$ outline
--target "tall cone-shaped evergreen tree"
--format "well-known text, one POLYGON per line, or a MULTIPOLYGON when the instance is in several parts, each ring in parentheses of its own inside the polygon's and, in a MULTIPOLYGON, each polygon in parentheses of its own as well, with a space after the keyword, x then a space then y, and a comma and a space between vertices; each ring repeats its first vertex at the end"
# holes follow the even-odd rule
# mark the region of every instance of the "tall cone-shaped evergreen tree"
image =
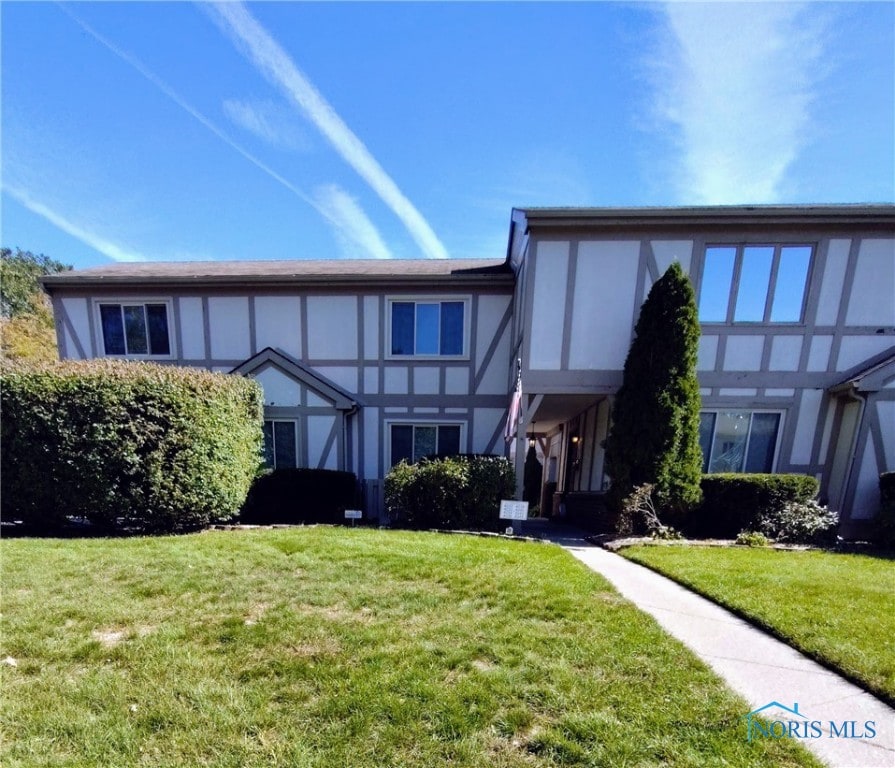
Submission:
POLYGON ((612 414, 612 425, 607 444, 607 471, 612 480, 611 499, 617 508, 634 487, 647 483, 655 484, 653 496, 660 509, 679 516, 701 501, 702 454, 699 443, 699 422, 700 398, 696 369, 697 352, 700 329, 694 292, 689 279, 676 261, 653 286, 641 309, 632 344, 625 363, 623 384, 616 396, 612 414))

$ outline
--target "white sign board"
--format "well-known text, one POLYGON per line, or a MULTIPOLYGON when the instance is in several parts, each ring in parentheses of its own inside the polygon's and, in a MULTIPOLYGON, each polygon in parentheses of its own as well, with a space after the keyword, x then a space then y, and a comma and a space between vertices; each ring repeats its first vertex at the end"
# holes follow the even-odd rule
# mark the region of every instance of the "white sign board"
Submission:
POLYGON ((346 519, 362 519, 362 510, 348 510, 346 509, 344 514, 346 519))
POLYGON ((526 520, 528 517, 528 510, 529 504, 527 501, 501 500, 499 519, 520 520, 526 520))

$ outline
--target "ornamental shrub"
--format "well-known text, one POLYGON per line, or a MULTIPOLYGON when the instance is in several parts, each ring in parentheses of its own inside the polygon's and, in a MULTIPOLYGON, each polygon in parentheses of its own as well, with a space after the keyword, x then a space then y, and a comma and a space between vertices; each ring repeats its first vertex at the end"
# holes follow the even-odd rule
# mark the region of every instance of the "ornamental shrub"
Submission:
POLYGON ((831 543, 835 538, 835 533, 839 520, 838 512, 832 511, 813 500, 805 501, 790 501, 778 508, 765 510, 756 517, 756 527, 759 532, 776 541, 788 543, 813 544, 822 544, 831 543))
POLYGON ((653 495, 658 507, 682 523, 687 512, 701 501, 700 481, 703 460, 698 438, 700 398, 696 369, 697 352, 700 329, 692 283, 676 261, 653 286, 640 311, 634 338, 625 363, 623 383, 617 394, 612 413, 612 425, 606 447, 607 472, 612 479, 609 499, 617 511, 621 510, 624 499, 637 487, 648 483, 654 486, 653 495))
POLYGON ((788 502, 804 503, 815 497, 818 490, 818 482, 814 477, 796 474, 754 474, 721 473, 706 475, 702 479, 703 503, 690 518, 686 532, 693 535, 723 538, 733 538, 742 530, 758 531, 758 520, 779 513, 788 502))
POLYGON ((885 472, 879 475, 880 501, 880 508, 875 523, 875 542, 881 546, 888 548, 895 548, 895 472, 885 472))
POLYGON ((503 457, 475 455, 456 456, 423 460, 415 464, 402 462, 391 469, 385 479, 385 505, 392 523, 398 526, 421 529, 471 529, 496 530, 500 527, 499 512, 500 500, 512 498, 515 491, 515 474, 509 461, 503 457))
POLYGON ((251 488, 240 516, 241 522, 257 524, 277 524, 340 523, 345 521, 344 510, 359 508, 358 485, 356 475, 350 472, 319 469, 285 468, 266 472, 257 478, 251 488))
POLYGON ((49 365, 5 366, 2 370, 2 471, 2 515, 5 520, 20 520, 36 531, 51 532, 73 517, 88 520, 102 530, 131 530, 152 533, 192 530, 233 517, 242 505, 259 463, 261 442, 262 397, 259 385, 250 379, 151 363, 97 360, 57 362, 49 365))

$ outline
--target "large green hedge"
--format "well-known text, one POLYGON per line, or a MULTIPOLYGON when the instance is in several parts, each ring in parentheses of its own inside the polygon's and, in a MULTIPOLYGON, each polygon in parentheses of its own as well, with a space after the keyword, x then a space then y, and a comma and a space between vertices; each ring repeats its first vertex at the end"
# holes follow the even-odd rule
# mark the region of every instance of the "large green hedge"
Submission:
POLYGON ((359 509, 360 503, 356 474, 350 472, 321 469, 299 468, 282 468, 266 473, 257 478, 250 491, 240 516, 241 522, 257 524, 343 523, 345 509, 359 509))
POLYGON ((515 490, 515 473, 509 461, 501 456, 461 455, 434 459, 425 459, 415 464, 402 462, 391 469, 385 479, 385 499, 386 509, 392 523, 399 526, 423 529, 434 529, 495 530, 500 527, 499 512, 500 500, 513 498, 515 490))
POLYGON ((87 519, 101 529, 123 529, 156 532, 190 530, 234 517, 243 502, 260 461, 262 397, 259 385, 250 379, 149 363, 96 360, 36 366, 5 366, 2 370, 2 515, 5 520, 21 520, 34 530, 53 531, 71 517, 87 519))
POLYGON ((703 495, 702 505, 691 516, 686 527, 688 533, 712 537, 733 538, 742 530, 759 530, 759 519, 776 514, 788 503, 810 501, 818 493, 818 481, 812 476, 793 474, 752 474, 720 473, 704 475, 701 484, 703 495))

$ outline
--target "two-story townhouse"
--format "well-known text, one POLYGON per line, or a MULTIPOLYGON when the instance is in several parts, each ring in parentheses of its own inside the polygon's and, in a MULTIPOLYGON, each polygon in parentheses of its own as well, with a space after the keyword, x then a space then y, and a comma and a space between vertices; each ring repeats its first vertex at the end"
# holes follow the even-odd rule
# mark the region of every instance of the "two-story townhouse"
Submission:
POLYGON ((503 453, 509 370, 513 275, 504 259, 484 261, 340 260, 117 264, 55 275, 44 280, 53 302, 61 358, 113 357, 147 360, 252 376, 263 386, 265 405, 265 450, 268 463, 276 468, 300 466, 351 470, 364 480, 367 514, 380 516, 381 479, 395 462, 437 453, 503 453))
POLYGON ((777 206, 752 207, 513 210, 506 259, 483 261, 283 261, 119 264, 52 276, 43 281, 53 298, 61 357, 78 358, 109 356, 154 360, 255 376, 265 389, 265 446, 270 465, 350 469, 366 482, 368 515, 380 513, 382 477, 395 462, 438 452, 505 453, 504 428, 511 391, 520 373, 523 394, 514 447, 519 477, 528 440, 539 442, 545 462, 545 488, 565 505, 595 508, 606 486, 603 444, 640 305, 654 280, 676 259, 690 275, 698 298, 702 331, 698 363, 703 402, 701 434, 706 471, 806 472, 820 478, 822 499, 842 512, 844 534, 858 534, 877 508, 877 473, 895 467, 895 206, 777 206))
POLYGON ((860 535, 878 507, 878 473, 895 468, 895 209, 891 206, 763 206, 741 207, 626 209, 526 209, 513 211, 509 253, 516 277, 513 349, 520 360, 524 394, 517 440, 538 439, 546 461, 547 488, 569 507, 597 507, 609 480, 605 473, 603 442, 608 435, 613 394, 617 391, 640 306, 652 284, 675 259, 690 275, 698 301, 701 329, 698 369, 703 406, 700 435, 706 472, 799 472, 819 477, 822 499, 841 512, 844 535, 860 535))

